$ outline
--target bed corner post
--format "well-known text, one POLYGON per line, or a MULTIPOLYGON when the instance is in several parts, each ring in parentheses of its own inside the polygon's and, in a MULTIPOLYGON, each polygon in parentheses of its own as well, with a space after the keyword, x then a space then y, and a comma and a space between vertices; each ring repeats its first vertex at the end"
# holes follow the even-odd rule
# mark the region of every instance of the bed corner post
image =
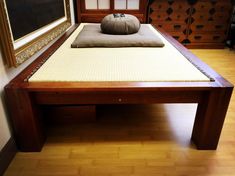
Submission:
POLYGON ((201 102, 198 103, 197 111, 192 134, 192 139, 198 150, 215 150, 217 147, 219 140, 224 121, 229 104, 233 89, 233 88, 232 84, 231 86, 223 87, 219 87, 213 88, 209 91, 205 93, 205 94, 202 98, 201 102))
POLYGON ((19 150, 26 152, 34 152, 41 151, 43 144, 44 144, 45 136, 43 132, 42 123, 39 107, 34 104, 32 97, 31 97, 29 92, 23 88, 19 88, 21 87, 9 84, 5 87, 6 97, 6 99, 8 106, 9 113, 17 145, 19 150))

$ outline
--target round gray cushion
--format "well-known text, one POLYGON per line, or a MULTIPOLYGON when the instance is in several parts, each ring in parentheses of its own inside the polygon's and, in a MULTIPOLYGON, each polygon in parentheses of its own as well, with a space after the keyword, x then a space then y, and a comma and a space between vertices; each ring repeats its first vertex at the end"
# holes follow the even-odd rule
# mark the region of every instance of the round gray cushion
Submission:
POLYGON ((106 16, 105 16, 102 21, 101 24, 101 29, 103 33, 108 34, 122 35, 133 34, 138 32, 140 28, 140 21, 135 16, 127 14, 110 14, 106 16))

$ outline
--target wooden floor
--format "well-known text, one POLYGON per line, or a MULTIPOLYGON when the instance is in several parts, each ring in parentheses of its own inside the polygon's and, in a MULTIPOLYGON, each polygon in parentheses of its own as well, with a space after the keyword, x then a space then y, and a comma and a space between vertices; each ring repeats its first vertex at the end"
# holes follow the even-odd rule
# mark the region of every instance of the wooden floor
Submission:
MULTIPOLYGON (((190 143, 191 132, 197 104, 176 104, 113 106, 104 106, 98 107, 98 118, 96 123, 89 123, 77 124, 61 127, 51 127, 47 141, 41 153, 18 153, 5 174, 7 176, 14 175, 26 176, 30 175, 35 176, 39 175, 56 176, 64 175, 69 176, 123 176, 127 175, 136 176, 206 176, 235 176, 235 96, 233 95, 223 129, 218 148, 216 151, 200 151, 195 149, 194 145, 190 143)), ((191 50, 204 61, 235 85, 235 52, 227 50, 191 50)))

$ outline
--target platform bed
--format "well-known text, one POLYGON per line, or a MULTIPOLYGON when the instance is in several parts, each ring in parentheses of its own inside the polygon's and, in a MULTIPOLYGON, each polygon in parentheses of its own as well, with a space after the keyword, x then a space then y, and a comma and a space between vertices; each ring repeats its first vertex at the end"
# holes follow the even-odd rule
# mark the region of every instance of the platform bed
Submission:
POLYGON ((41 150, 46 137, 43 127, 41 113, 43 105, 92 106, 103 104, 143 104, 166 103, 198 103, 197 111, 192 132, 192 140, 198 149, 209 150, 215 150, 217 147, 233 88, 233 85, 231 84, 205 64, 183 46, 163 31, 161 31, 162 36, 168 41, 187 59, 196 67, 203 71, 205 75, 209 75, 210 79, 209 81, 147 81, 100 81, 90 82, 92 81, 82 82, 77 81, 71 82, 67 81, 43 82, 29 82, 30 77, 35 73, 66 40, 73 32, 77 28, 77 24, 68 31, 29 66, 11 81, 5 88, 7 101, 16 141, 20 150, 28 152, 31 151, 35 152, 41 150))

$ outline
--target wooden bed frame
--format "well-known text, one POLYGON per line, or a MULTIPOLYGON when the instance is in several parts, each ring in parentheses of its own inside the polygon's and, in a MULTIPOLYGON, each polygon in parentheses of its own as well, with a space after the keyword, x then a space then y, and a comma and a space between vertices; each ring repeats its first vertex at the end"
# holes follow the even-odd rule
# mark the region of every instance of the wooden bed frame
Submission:
POLYGON ((192 133, 192 140, 198 149, 211 150, 215 150, 217 146, 229 103, 233 88, 233 85, 231 84, 205 64, 178 42, 167 34, 162 31, 162 35, 179 51, 196 66, 201 68, 208 75, 213 78, 213 81, 207 82, 82 82, 27 82, 30 77, 63 43, 72 33, 76 29, 77 25, 75 25, 50 47, 30 65, 10 82, 5 88, 7 102, 14 131, 15 138, 19 149, 26 152, 33 151, 40 151, 44 143, 46 136, 43 129, 43 125, 41 115, 43 109, 43 105, 81 105, 92 106, 102 104, 143 104, 166 103, 198 103, 197 111, 192 133))

